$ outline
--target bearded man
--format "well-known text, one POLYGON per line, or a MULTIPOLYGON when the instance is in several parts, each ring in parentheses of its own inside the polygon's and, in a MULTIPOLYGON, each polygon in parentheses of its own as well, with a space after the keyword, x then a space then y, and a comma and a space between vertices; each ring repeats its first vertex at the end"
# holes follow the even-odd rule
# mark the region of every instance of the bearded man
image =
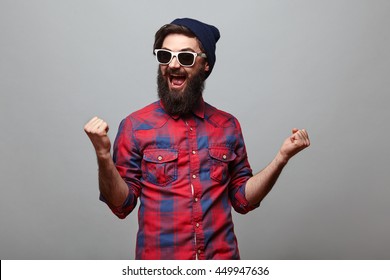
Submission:
POLYGON ((127 116, 120 124, 111 155, 111 142, 107 135, 108 124, 96 116, 88 122, 84 128, 96 151, 99 169, 98 175, 99 181, 100 197, 119 218, 125 218, 136 206, 139 199, 138 220, 139 226, 136 247, 136 259, 240 259, 239 251, 232 218, 231 209, 243 214, 255 209, 272 188, 287 162, 297 153, 311 145, 306 130, 293 129, 292 133, 284 142, 271 163, 254 176, 250 167, 240 125, 235 117, 212 106, 203 100, 204 83, 212 71, 216 60, 216 43, 220 37, 219 30, 214 26, 189 18, 180 18, 160 28, 156 33, 153 51, 159 64, 157 81, 159 100, 127 116))

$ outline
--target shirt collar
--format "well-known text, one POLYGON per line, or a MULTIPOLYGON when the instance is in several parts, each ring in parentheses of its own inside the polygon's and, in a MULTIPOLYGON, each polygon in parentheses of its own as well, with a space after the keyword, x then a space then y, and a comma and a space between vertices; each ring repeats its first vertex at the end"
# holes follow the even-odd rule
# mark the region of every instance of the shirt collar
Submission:
POLYGON ((200 97, 199 101, 198 102, 195 107, 194 107, 192 111, 193 111, 194 114, 200 118, 204 119, 205 111, 205 103, 203 99, 203 97, 200 97))

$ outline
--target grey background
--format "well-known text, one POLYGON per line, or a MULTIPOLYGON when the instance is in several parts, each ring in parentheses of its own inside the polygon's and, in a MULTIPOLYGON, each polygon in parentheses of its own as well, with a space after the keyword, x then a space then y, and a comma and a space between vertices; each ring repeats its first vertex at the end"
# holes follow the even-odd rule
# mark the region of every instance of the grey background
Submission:
POLYGON ((152 54, 153 35, 159 27, 177 17, 194 17, 219 27, 222 36, 217 46, 217 64, 206 85, 205 98, 208 102, 235 115, 241 122, 252 167, 257 172, 270 162, 292 127, 307 128, 313 145, 294 158, 285 170, 274 189, 258 209, 244 216, 233 214, 242 259, 390 259, 389 119, 390 55, 390 2, 386 0, 313 0, 191 1, 47 0, 0 0, 0 133, 0 259, 133 259, 137 225, 135 212, 125 220, 118 220, 104 204, 98 201, 97 167, 93 149, 83 130, 84 124, 96 114, 110 123, 110 136, 113 141, 120 120, 133 111, 155 100, 157 65, 152 54))

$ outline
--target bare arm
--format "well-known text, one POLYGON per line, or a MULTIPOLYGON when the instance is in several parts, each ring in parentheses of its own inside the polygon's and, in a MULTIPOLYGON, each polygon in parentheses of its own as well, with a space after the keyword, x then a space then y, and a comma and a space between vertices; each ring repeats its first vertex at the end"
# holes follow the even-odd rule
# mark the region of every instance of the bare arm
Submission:
POLYGON ((111 147, 111 143, 107 133, 109 128, 106 122, 101 119, 94 117, 84 126, 84 130, 90 139, 95 149, 99 171, 98 170, 99 188, 101 193, 108 203, 114 206, 121 206, 127 197, 128 193, 128 189, 127 185, 118 172, 113 161, 110 153, 111 147))
POLYGON ((310 145, 310 141, 306 130, 293 129, 290 137, 286 139, 275 157, 272 162, 261 171, 251 178, 248 181, 246 185, 245 194, 248 201, 252 206, 262 201, 266 195, 270 192, 276 182, 284 167, 293 156, 310 145))

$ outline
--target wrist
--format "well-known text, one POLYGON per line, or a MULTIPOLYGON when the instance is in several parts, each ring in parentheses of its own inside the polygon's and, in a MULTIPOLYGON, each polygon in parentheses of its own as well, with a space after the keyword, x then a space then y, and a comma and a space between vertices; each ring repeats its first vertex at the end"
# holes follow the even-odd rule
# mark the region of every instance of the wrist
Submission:
POLYGON ((110 152, 96 152, 96 154, 98 161, 105 161, 111 159, 111 156, 110 152))
POLYGON ((289 158, 286 154, 285 156, 281 151, 279 151, 275 158, 276 162, 278 165, 282 165, 283 166, 287 164, 289 160, 289 158))

